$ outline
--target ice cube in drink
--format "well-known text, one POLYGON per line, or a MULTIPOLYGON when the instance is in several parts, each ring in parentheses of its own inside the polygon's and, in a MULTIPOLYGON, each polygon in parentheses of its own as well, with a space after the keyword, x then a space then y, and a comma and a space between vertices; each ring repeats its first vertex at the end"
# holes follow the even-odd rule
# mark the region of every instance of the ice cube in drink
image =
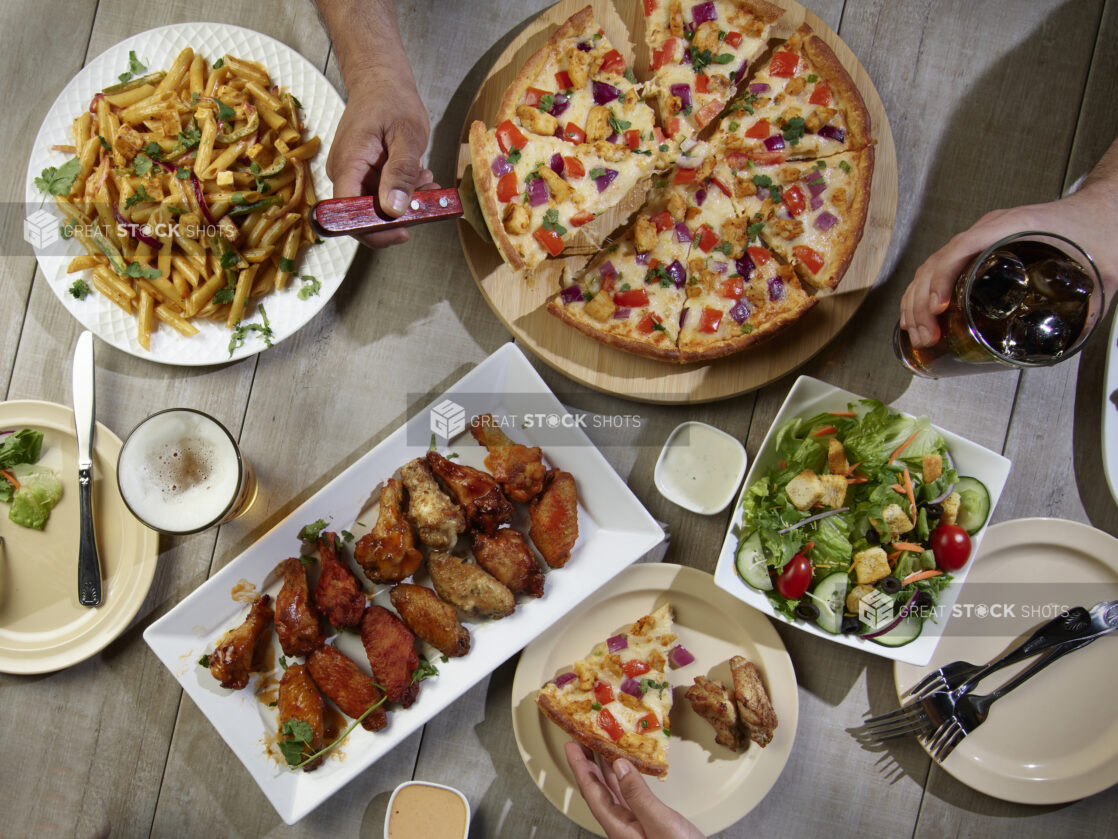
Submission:
POLYGON ((1059 357, 1071 346, 1079 331, 1055 310, 1039 308, 1020 312, 1011 319, 1002 344, 1003 352, 1012 359, 1034 363, 1042 363, 1059 357))
POLYGON ((1024 302, 1029 286, 1029 277, 1024 264, 1016 255, 1006 250, 999 250, 989 255, 978 269, 971 291, 971 302, 976 313, 992 320, 999 320, 1008 317, 1024 302))

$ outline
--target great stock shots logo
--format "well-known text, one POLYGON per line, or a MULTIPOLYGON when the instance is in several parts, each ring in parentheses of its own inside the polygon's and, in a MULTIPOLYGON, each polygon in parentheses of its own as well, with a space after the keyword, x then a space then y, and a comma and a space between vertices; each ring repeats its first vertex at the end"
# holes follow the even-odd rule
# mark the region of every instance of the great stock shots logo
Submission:
POLYGON ((858 602, 858 613, 860 621, 874 631, 889 624, 894 618, 894 601, 880 590, 874 589, 860 598, 858 602))
POLYGON ((431 409, 430 422, 430 429, 432 433, 445 439, 449 440, 463 432, 466 424, 465 409, 460 405, 449 399, 445 399, 431 409))

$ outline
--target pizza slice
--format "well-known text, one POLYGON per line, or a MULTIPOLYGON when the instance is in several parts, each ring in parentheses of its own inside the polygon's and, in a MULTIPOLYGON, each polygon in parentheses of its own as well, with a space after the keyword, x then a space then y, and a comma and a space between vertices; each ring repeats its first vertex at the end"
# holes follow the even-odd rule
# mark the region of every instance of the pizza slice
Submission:
POLYGON ((606 211, 644 197, 649 177, 662 158, 660 136, 652 110, 644 101, 620 52, 608 42, 588 7, 567 20, 525 64, 504 95, 492 130, 479 121, 471 126, 470 145, 473 176, 483 215, 503 258, 514 270, 529 273, 548 257, 557 257, 576 236, 597 244, 606 231, 597 231, 592 222, 606 211))
POLYGON ((643 774, 664 777, 668 770, 666 749, 670 733, 670 714, 672 703, 672 688, 666 673, 669 652, 676 639, 671 606, 667 603, 594 648, 586 658, 574 663, 571 671, 562 674, 542 687, 537 694, 537 702, 542 712, 576 740, 611 761, 625 757, 643 774))
POLYGON ((705 127, 729 102, 752 63, 766 48, 772 24, 783 15, 783 9, 763 0, 646 0, 644 7, 646 18, 646 39, 650 52, 653 77, 648 93, 656 99, 662 122, 669 136, 690 135, 705 127))
POLYGON ((713 139, 732 166, 737 158, 746 158, 765 163, 779 163, 785 160, 812 159, 866 146, 871 143, 870 117, 864 102, 852 79, 828 45, 805 23, 760 67, 730 106, 713 139))

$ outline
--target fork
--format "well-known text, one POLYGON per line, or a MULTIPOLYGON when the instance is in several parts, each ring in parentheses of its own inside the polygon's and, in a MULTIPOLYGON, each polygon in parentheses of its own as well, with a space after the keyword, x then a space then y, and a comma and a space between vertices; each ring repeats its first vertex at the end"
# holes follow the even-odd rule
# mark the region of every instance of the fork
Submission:
POLYGON ((923 679, 908 689, 902 696, 922 699, 937 691, 953 691, 972 681, 976 683, 996 671, 1059 645, 1078 639, 1096 638, 1118 629, 1118 600, 1100 602, 1088 610, 1080 606, 1074 607, 1062 615, 1042 625, 1027 639, 1004 656, 986 665, 977 665, 962 661, 953 662, 927 674, 923 679))
POLYGON ((969 693, 977 681, 956 692, 935 694, 924 701, 929 702, 946 718, 932 734, 926 738, 927 749, 934 759, 942 763, 962 740, 987 719, 991 705, 1064 655, 1086 646, 1096 640, 1095 636, 1085 639, 1066 643, 1041 656, 1038 660, 991 693, 984 695, 976 695, 969 693), (950 712, 946 713, 949 705, 950 712))

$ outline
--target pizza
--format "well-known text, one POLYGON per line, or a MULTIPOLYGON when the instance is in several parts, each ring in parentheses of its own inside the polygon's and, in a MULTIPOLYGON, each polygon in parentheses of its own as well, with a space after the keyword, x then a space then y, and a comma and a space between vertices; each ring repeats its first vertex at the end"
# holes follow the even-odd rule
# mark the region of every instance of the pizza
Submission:
POLYGON ((530 276, 546 259, 561 256, 580 233, 598 250, 581 269, 562 271, 559 293, 548 302, 549 313, 603 344, 665 362, 691 363, 720 358, 760 343, 796 322, 843 279, 859 244, 868 214, 874 167, 874 143, 868 111, 851 77, 826 43, 805 23, 783 42, 772 43, 771 31, 784 12, 764 0, 644 0, 645 36, 651 57, 649 77, 640 83, 602 33, 588 7, 568 20, 526 64, 502 101, 495 129, 475 121, 470 134, 474 176, 484 214, 502 256, 513 269, 530 276), (626 224, 600 243, 600 231, 588 232, 607 209, 633 210, 626 224), (605 115, 594 88, 604 77, 619 91, 605 115), (562 96, 563 118, 531 127, 562 96))
POLYGON ((573 738, 610 761, 625 758, 643 774, 664 777, 668 770, 666 749, 670 736, 670 713, 672 705, 672 688, 666 673, 670 651, 676 640, 673 630, 673 613, 668 603, 593 648, 586 658, 574 663, 571 670, 544 685, 537 693, 537 702, 542 712, 573 738))

